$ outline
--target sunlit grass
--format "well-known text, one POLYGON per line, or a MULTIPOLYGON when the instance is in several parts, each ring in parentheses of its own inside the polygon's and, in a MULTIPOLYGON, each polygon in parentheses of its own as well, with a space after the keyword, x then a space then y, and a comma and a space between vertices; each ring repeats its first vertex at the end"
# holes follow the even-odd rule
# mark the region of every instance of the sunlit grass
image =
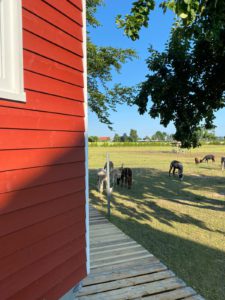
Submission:
POLYGON ((118 168, 122 164, 133 169, 133 185, 131 190, 117 186, 114 190, 111 203, 112 211, 111 221, 133 238, 140 243, 161 260, 190 285, 207 299, 218 300, 225 300, 225 173, 220 170, 220 157, 225 155, 225 146, 206 146, 194 150, 177 153, 172 152, 172 147, 154 147, 106 148, 98 147, 89 149, 90 187, 90 197, 93 205, 105 213, 107 205, 105 194, 101 195, 96 189, 96 169, 104 166, 107 151, 110 155, 110 158, 118 168), (168 177, 169 162, 176 158, 184 163, 184 181, 180 182, 177 177, 168 177), (200 157, 213 152, 216 156, 216 163, 194 165, 194 157, 200 157))

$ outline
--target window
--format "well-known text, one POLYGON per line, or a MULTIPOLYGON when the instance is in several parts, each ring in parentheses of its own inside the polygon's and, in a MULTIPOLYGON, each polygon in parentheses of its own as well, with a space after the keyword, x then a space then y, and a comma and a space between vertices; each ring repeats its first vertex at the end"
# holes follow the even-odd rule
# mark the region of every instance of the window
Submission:
POLYGON ((25 102, 25 96, 23 82, 23 65, 22 36, 22 9, 21 0, 0 0, 0 98, 17 101, 25 102))

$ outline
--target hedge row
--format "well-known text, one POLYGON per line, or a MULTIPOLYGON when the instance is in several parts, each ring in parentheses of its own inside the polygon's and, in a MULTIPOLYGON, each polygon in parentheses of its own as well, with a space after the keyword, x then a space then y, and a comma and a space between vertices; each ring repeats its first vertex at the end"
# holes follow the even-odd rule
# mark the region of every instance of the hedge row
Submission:
POLYGON ((131 147, 136 146, 134 147, 141 146, 139 147, 148 146, 167 146, 171 144, 170 142, 90 142, 88 143, 89 147, 125 147, 131 147))
MULTIPOLYGON (((172 146, 171 143, 172 142, 90 142, 88 143, 89 147, 132 147, 136 146, 134 147, 157 146, 172 146)), ((201 145, 225 145, 225 141, 211 141, 205 142, 207 141, 201 141, 201 145)))

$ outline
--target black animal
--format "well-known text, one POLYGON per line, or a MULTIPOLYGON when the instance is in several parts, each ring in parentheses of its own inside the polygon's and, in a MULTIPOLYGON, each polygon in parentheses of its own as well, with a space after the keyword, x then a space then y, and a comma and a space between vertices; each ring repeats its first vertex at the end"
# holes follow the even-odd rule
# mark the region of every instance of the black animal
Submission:
POLYGON ((204 155, 203 159, 200 160, 200 164, 201 163, 205 161, 208 163, 209 160, 212 160, 212 162, 215 162, 215 156, 213 154, 210 154, 205 156, 204 155))
POLYGON ((221 157, 221 166, 222 172, 224 170, 225 166, 225 157, 221 157))
MULTIPOLYGON (((113 170, 114 166, 113 162, 111 161, 109 161, 109 171, 111 172, 113 170)), ((105 171, 107 168, 107 161, 104 166, 105 171)))
POLYGON ((132 185, 132 170, 129 168, 122 168, 124 167, 120 168, 121 173, 121 177, 119 178, 117 178, 117 186, 118 184, 119 186, 120 182, 122 187, 125 183, 125 186, 127 186, 129 190, 130 189, 132 185))
POLYGON ((171 171, 173 175, 175 175, 175 171, 178 170, 178 175, 180 180, 183 180, 183 167, 182 163, 176 160, 173 160, 170 165, 169 174, 170 177, 171 171))

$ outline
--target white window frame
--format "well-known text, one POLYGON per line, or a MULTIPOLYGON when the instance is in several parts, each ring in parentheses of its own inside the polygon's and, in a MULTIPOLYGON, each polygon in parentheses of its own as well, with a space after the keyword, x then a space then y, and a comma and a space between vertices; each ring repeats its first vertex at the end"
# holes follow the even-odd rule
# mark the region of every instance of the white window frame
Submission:
POLYGON ((22 7, 21 0, 0 0, 0 99, 5 99, 15 101, 26 102, 26 96, 24 91, 23 72, 23 54, 22 31, 22 7))

